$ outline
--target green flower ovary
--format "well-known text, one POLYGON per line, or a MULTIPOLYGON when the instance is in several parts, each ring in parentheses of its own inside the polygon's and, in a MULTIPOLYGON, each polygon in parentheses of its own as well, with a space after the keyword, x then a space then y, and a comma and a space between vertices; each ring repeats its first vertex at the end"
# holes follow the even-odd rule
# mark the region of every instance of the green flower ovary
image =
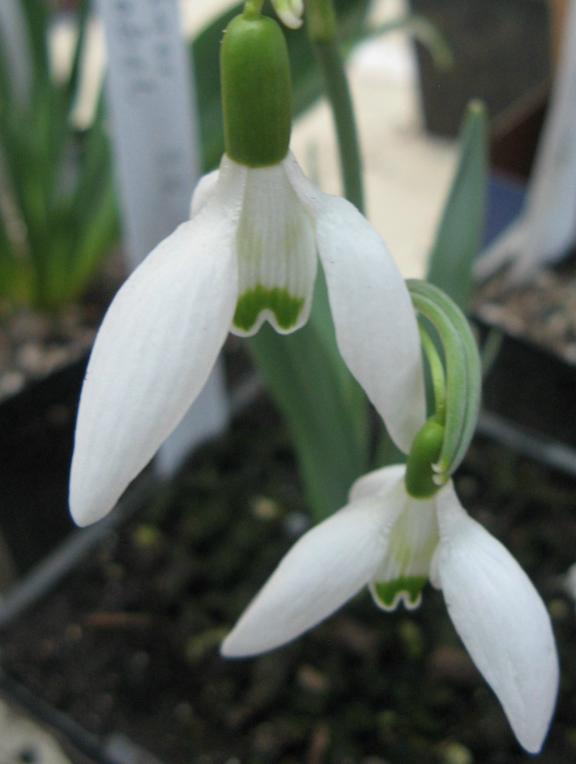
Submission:
POLYGON ((283 160, 288 152, 291 126, 291 87, 289 58, 284 36, 278 24, 269 18, 248 12, 235 17, 226 28, 221 49, 221 68, 222 102, 226 153, 235 161, 249 167, 263 167, 273 165, 283 160))

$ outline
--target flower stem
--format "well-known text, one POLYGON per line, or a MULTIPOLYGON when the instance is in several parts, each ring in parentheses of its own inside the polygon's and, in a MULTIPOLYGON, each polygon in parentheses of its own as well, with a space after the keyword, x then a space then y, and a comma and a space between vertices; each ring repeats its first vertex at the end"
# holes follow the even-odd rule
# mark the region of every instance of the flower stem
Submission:
POLYGON ((336 20, 332 0, 311 0, 307 5, 307 24, 308 36, 314 47, 323 75, 326 91, 331 107, 336 130, 341 170, 345 195, 360 211, 364 211, 364 199, 362 169, 355 116, 348 82, 336 38, 336 20))
POLYGON ((243 16, 250 17, 259 16, 261 12, 264 2, 264 0, 246 0, 244 4, 243 16))

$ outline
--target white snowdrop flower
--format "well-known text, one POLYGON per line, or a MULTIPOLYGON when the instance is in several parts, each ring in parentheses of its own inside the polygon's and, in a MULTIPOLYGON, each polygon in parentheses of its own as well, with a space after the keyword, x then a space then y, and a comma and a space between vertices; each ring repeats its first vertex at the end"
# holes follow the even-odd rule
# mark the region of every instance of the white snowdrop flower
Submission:
POLYGON ((219 170, 201 179, 193 199, 191 219, 162 241, 127 280, 112 302, 96 338, 81 396, 71 476, 70 505, 74 521, 83 526, 103 517, 178 424, 205 383, 229 331, 242 336, 253 335, 266 320, 280 333, 291 333, 304 325, 309 317, 319 257, 325 275, 338 345, 344 360, 386 422, 397 445, 406 449, 424 420, 421 363, 417 324, 408 290, 382 239, 351 203, 321 192, 304 176, 288 149, 290 131, 289 82, 285 44, 278 25, 266 17, 238 16, 227 29, 223 45, 223 96, 227 149, 219 170), (420 402, 414 406, 404 406, 406 398, 420 402))
POLYGON ((529 579, 508 551, 461 507, 451 482, 430 499, 414 499, 406 493, 403 466, 392 466, 370 473, 354 483, 348 505, 311 530, 292 547, 222 645, 223 655, 231 657, 251 656, 283 645, 325 619, 367 585, 377 606, 392 611, 401 602, 410 609, 420 604, 421 591, 428 578, 443 593, 452 623, 481 673, 498 697, 520 744, 531 753, 540 751, 553 712, 558 686, 558 662, 548 611, 529 579))

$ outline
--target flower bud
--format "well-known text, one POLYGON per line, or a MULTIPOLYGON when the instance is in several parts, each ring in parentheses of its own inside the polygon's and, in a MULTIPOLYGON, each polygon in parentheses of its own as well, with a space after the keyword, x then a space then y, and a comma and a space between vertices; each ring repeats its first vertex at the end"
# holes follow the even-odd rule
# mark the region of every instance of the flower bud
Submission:
POLYGON ((225 31, 221 51, 221 80, 226 154, 234 161, 252 167, 262 167, 277 164, 284 159, 288 151, 291 126, 291 93, 290 70, 287 48, 280 26, 272 19, 256 14, 238 15, 232 20, 225 31))

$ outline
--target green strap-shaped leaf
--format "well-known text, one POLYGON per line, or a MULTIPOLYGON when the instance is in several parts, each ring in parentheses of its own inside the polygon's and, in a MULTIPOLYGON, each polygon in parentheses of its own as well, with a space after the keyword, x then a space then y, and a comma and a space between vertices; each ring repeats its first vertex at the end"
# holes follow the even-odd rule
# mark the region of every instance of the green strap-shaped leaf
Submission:
POLYGON ((309 506, 315 521, 320 521, 345 504, 351 483, 367 469, 367 403, 362 391, 344 366, 337 349, 333 328, 330 321, 327 295, 323 277, 319 274, 316 287, 312 314, 307 325, 296 333, 281 337, 267 327, 263 327, 256 336, 248 340, 248 345, 262 375, 267 388, 283 414, 293 440, 309 506))
POLYGON ((35 0, 21 0, 20 4, 27 30, 36 83, 38 85, 40 80, 48 82, 50 78, 50 65, 48 51, 48 37, 47 32, 50 22, 49 11, 46 3, 35 0))
POLYGON ((17 262, 12 242, 11 242, 5 222, 5 216, 0 206, 0 298, 7 296, 14 277, 14 270, 17 266, 17 262))
POLYGON ((477 345, 466 317, 454 302, 444 292, 428 282, 409 279, 407 283, 416 311, 434 327, 442 348, 446 367, 446 405, 444 441, 438 462, 440 477, 443 482, 448 479, 462 461, 474 432, 477 422, 481 396, 481 363, 477 345))
POLYGON ((482 103, 475 101, 469 105, 461 133, 459 160, 455 175, 436 236, 434 247, 430 256, 427 279, 448 294, 464 312, 468 312, 472 289, 474 261, 481 247, 484 228, 487 174, 487 120, 485 108, 482 103))

